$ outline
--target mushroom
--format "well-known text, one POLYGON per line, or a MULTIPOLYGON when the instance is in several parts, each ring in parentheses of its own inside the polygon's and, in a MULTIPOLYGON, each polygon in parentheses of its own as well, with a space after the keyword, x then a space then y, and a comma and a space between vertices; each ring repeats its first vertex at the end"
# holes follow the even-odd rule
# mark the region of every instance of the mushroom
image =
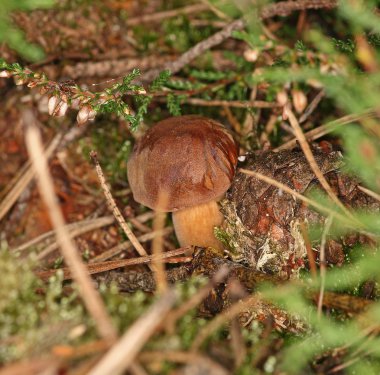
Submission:
POLYGON ((153 126, 135 145, 127 165, 129 183, 135 200, 144 205, 159 212, 173 212, 173 221, 177 238, 181 246, 193 245, 206 247, 210 246, 221 249, 223 245, 214 237, 214 227, 222 224, 223 216, 220 212, 217 202, 224 194, 231 184, 236 168, 238 152, 236 144, 232 137, 220 123, 205 117, 194 115, 185 115, 166 119, 153 126))

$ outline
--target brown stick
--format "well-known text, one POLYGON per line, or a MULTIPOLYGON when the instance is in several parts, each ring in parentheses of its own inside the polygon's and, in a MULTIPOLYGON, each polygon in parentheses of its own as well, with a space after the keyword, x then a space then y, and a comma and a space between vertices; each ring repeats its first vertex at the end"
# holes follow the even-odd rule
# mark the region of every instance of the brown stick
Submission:
POLYGON ((95 165, 96 171, 103 191, 108 205, 124 232, 140 256, 147 256, 147 253, 138 240, 125 221, 122 215, 113 198, 109 188, 107 185, 104 175, 101 168, 95 151, 91 151, 90 155, 95 165))
MULTIPOLYGON (((180 255, 184 255, 189 248, 180 248, 175 250, 170 251, 157 255, 150 255, 142 257, 130 259, 125 259, 113 261, 101 262, 95 263, 91 263, 87 265, 87 273, 91 275, 108 271, 119 268, 124 267, 140 264, 144 264, 149 263, 153 261, 157 262, 162 262, 166 259, 180 255)), ((47 280, 56 273, 58 269, 44 271, 34 273, 40 278, 43 280, 47 280)), ((70 268, 61 268, 59 269, 63 274, 63 279, 66 280, 73 278, 70 268)))

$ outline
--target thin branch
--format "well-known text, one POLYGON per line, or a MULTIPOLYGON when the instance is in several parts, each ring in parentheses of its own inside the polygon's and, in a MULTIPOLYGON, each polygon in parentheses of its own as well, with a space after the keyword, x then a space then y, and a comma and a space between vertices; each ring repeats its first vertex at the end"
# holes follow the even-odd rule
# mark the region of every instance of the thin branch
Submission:
POLYGON ((41 196, 48 210, 49 215, 57 236, 57 241, 60 245, 62 254, 67 264, 70 268, 74 279, 77 283, 79 287, 79 292, 84 302, 87 309, 96 323, 96 327, 100 335, 106 340, 111 342, 115 340, 117 336, 117 332, 113 325, 100 296, 94 288, 93 284, 85 266, 82 262, 80 255, 73 242, 72 242, 66 229, 63 215, 58 205, 56 196, 54 192, 54 187, 52 179, 49 173, 47 160, 44 155, 41 137, 35 122, 34 114, 29 110, 25 110, 23 114, 23 120, 25 128, 26 138, 26 143, 30 158, 35 171, 41 196))
POLYGON ((155 333, 156 329, 166 317, 176 299, 175 293, 171 290, 168 290, 154 305, 127 330, 119 340, 88 374, 91 375, 98 375, 111 374, 115 375, 123 373, 131 364, 143 346, 154 333, 155 333))
MULTIPOLYGON (((104 272, 112 270, 123 267, 131 266, 141 264, 146 264, 151 262, 162 263, 169 258, 176 257, 176 256, 185 254, 188 248, 181 248, 156 255, 151 255, 130 259, 125 259, 105 262, 91 263, 87 265, 88 274, 90 275, 104 272)), ((58 270, 63 273, 63 279, 66 280, 72 279, 72 273, 70 268, 61 268, 45 271, 36 272, 36 277, 37 276, 43 280, 48 280, 51 276, 55 275, 58 270)))
POLYGON ((132 244, 140 256, 147 256, 147 253, 138 240, 125 221, 122 215, 113 198, 109 188, 107 184, 95 151, 91 151, 90 155, 95 165, 96 170, 98 177, 100 183, 106 199, 108 205, 116 219, 132 244))

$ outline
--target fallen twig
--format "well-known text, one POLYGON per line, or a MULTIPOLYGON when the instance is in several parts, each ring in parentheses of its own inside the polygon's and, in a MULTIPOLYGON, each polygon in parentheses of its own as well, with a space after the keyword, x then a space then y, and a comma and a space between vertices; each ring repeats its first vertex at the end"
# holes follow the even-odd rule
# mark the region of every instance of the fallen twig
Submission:
POLYGON ((120 225, 124 232, 127 236, 140 256, 147 256, 147 253, 138 240, 125 221, 122 215, 113 198, 109 188, 107 185, 105 178, 97 158, 96 152, 92 151, 90 155, 95 165, 96 171, 103 191, 110 209, 111 209, 113 214, 120 225))
MULTIPOLYGON (((113 270, 118 268, 141 264, 145 264, 149 263, 153 261, 159 263, 159 262, 163 263, 166 259, 180 255, 184 255, 188 248, 180 248, 175 250, 169 251, 161 254, 155 255, 150 255, 137 258, 129 259, 125 259, 105 262, 91 263, 87 265, 87 270, 88 274, 95 274, 113 270)), ((34 274, 43 280, 47 280, 54 275, 60 270, 63 274, 63 280, 66 280, 74 278, 70 269, 70 268, 62 268, 45 271, 39 271, 34 274)))

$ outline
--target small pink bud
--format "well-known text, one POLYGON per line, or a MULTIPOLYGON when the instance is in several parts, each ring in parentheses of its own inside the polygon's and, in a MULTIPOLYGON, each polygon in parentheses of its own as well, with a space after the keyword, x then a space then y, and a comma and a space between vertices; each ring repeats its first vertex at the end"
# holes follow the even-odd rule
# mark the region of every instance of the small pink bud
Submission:
POLYGON ((140 88, 137 90, 137 94, 144 95, 146 94, 146 90, 144 88, 140 88))
POLYGON ((37 86, 38 83, 36 81, 32 81, 28 83, 27 87, 31 88, 35 88, 33 87, 37 86))
POLYGON ((77 115, 77 121, 79 125, 83 125, 84 124, 88 121, 91 121, 95 119, 96 113, 90 106, 86 105, 85 104, 79 111, 77 115))
POLYGON ((64 116, 66 113, 68 108, 68 104, 66 102, 62 101, 60 101, 56 107, 53 113, 53 116, 60 117, 64 116))
POLYGON ((277 101, 280 106, 284 106, 288 101, 288 97, 285 91, 281 91, 279 92, 278 92, 276 97, 277 101))
POLYGON ((11 72, 7 71, 8 70, 2 70, 4 71, 0 71, 0 78, 8 78, 12 76, 11 72))
POLYGON ((59 101, 58 97, 53 95, 53 96, 50 97, 48 101, 48 111, 49 115, 53 115, 54 112, 59 102, 59 101))
POLYGON ((243 55, 246 61, 251 62, 256 62, 259 56, 259 50, 255 49, 249 49, 245 51, 243 55))
POLYGON ((292 93, 293 105, 297 113, 299 113, 299 114, 303 112, 307 105, 307 98, 305 94, 302 91, 298 90, 293 90, 292 93))

